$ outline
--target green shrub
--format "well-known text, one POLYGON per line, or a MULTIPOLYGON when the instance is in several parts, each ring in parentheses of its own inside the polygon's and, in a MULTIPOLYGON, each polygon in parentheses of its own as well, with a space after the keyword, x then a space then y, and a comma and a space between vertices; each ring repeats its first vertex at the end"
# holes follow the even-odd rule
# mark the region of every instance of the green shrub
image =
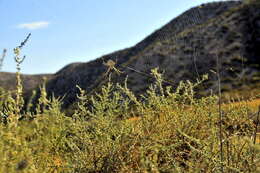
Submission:
MULTIPOLYGON (((199 99, 193 98, 195 84, 188 82, 182 82, 175 92, 170 86, 163 90, 161 83, 163 78, 155 69, 152 73, 157 80, 142 97, 142 102, 126 86, 115 85, 109 83, 103 87, 101 93, 90 96, 81 88, 75 113, 70 117, 65 116, 61 110, 61 101, 54 98, 47 100, 44 88, 42 86, 42 96, 40 104, 45 105, 34 116, 33 120, 27 119, 0 125, 0 149, 2 154, 0 160, 0 172, 15 172, 19 170, 25 172, 156 172, 219 172, 221 165, 219 154, 219 141, 217 96, 210 96, 199 99)), ((255 172, 259 163, 259 145, 254 145, 250 138, 254 132, 254 123, 246 116, 252 112, 247 106, 235 107, 229 106, 225 109, 225 115, 223 121, 224 151, 224 170, 228 172, 255 172)), ((31 111, 24 114, 32 115, 31 111)))

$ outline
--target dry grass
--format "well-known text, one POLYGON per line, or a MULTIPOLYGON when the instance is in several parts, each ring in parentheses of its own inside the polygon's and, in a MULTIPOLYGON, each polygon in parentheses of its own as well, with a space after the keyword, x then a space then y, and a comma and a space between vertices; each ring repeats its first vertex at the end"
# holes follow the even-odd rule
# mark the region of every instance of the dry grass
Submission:
POLYGON ((237 102, 233 102, 226 104, 222 105, 225 107, 232 106, 232 107, 236 107, 238 108, 242 106, 246 106, 252 110, 253 111, 258 111, 258 109, 260 105, 260 99, 252 99, 254 100, 249 100, 237 102))

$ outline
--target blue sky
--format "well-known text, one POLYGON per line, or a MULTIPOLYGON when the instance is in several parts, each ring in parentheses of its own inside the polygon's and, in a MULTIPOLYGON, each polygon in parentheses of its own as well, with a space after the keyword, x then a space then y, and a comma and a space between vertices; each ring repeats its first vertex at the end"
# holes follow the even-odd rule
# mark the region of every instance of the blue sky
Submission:
POLYGON ((73 62, 86 62, 117 50, 123 49, 134 45, 156 30, 160 28, 178 15, 192 7, 213 0, 0 0, 0 21, 1 25, 0 30, 0 50, 7 48, 7 54, 2 71, 15 72, 15 66, 12 50, 25 38, 28 33, 32 33, 31 38, 22 51, 26 58, 22 66, 22 73, 31 74, 50 73, 54 73, 66 65, 73 62))

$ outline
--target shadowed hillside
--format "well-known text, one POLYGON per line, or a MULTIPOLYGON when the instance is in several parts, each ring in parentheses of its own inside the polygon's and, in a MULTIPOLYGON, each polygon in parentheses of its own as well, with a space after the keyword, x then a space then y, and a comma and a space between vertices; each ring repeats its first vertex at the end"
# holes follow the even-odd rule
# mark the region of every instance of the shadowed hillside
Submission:
MULTIPOLYGON (((204 74, 209 74, 209 79, 201 89, 200 95, 204 95, 216 90, 216 61, 217 57, 219 59, 223 91, 240 90, 254 91, 260 89, 260 64, 259 59, 260 31, 260 16, 259 5, 253 4, 249 4, 245 5, 238 1, 228 1, 210 3, 195 7, 185 12, 161 28, 133 47, 122 50, 85 63, 74 63, 66 66, 51 77, 47 84, 47 90, 49 94, 53 92, 57 96, 62 96, 66 94, 64 102, 65 106, 68 106, 76 100, 77 85, 89 92, 98 91, 101 85, 107 82, 108 78, 107 73, 107 68, 104 63, 111 59, 116 63, 116 68, 122 72, 120 75, 115 72, 111 73, 112 81, 121 83, 128 75, 128 87, 137 94, 143 93, 152 81, 149 75, 151 69, 158 67, 164 74, 165 81, 174 86, 182 80, 195 80, 204 74)), ((1 82, 0 85, 6 85, 1 82)), ((33 88, 35 85, 29 87, 33 88)))
MULTIPOLYGON (((22 82, 25 92, 27 92, 37 87, 43 82, 43 78, 46 77, 44 78, 50 79, 51 78, 51 74, 40 74, 38 75, 21 75, 22 82)), ((0 87, 1 87, 7 90, 14 90, 16 86, 16 75, 15 73, 1 72, 0 73, 0 87)))

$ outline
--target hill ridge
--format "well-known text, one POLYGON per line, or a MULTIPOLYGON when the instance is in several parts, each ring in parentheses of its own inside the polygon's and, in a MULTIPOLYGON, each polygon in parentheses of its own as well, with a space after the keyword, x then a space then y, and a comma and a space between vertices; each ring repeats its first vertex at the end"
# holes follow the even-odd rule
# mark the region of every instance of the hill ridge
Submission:
MULTIPOLYGON (((88 62, 82 63, 73 63, 66 66, 52 75, 47 84, 46 88, 49 94, 53 93, 57 96, 62 96, 66 94, 65 100, 65 107, 75 102, 78 91, 76 85, 90 92, 98 91, 101 85, 107 82, 105 74, 108 68, 102 63, 112 60, 116 63, 116 68, 123 72, 120 76, 116 74, 112 74, 112 81, 120 83, 128 76, 129 88, 138 94, 143 93, 152 80, 144 76, 135 74, 129 67, 148 74, 152 68, 158 67, 165 71, 165 77, 176 84, 181 80, 194 80, 203 74, 207 73, 211 70, 214 70, 216 62, 214 56, 219 56, 222 62, 223 87, 223 91, 227 91, 233 89, 246 87, 253 88, 259 88, 258 77, 259 79, 259 60, 257 60, 257 52, 252 54, 252 50, 257 51, 258 39, 258 25, 251 26, 260 15, 255 5, 245 5, 240 1, 226 1, 224 2, 214 2, 191 8, 169 22, 132 47, 117 51, 88 62), (244 75, 243 83, 237 80, 237 74, 244 75), (247 81, 249 86, 244 86, 247 81), (242 64, 246 68, 241 69, 242 64), (230 71, 231 67, 235 71, 230 71)), ((215 76, 210 73, 210 79, 205 85, 203 89, 207 92, 215 89, 215 76)))

